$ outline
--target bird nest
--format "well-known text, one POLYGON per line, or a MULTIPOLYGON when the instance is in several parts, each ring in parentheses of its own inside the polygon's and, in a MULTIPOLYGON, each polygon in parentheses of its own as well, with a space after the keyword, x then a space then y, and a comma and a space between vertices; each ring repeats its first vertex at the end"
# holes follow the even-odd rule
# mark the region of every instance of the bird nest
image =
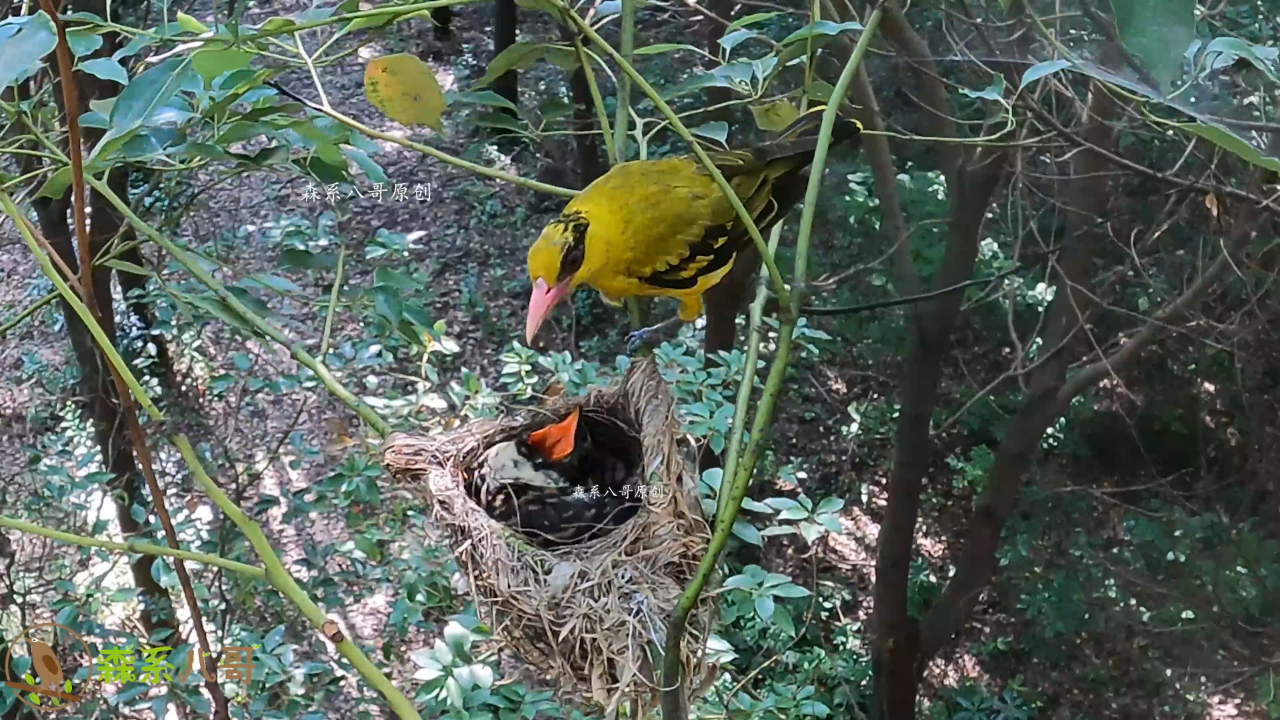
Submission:
MULTIPOLYGON (((556 397, 537 410, 497 421, 483 420, 442 435, 396 434, 383 447, 383 464, 395 479, 424 498, 436 522, 445 530, 462 573, 468 579, 480 616, 503 642, 559 684, 563 699, 599 706, 612 716, 623 700, 633 698, 646 705, 654 700, 666 625, 679 597, 706 550, 709 534, 699 508, 696 480, 679 453, 673 403, 652 359, 635 361, 617 386, 595 390, 581 398, 556 397), (590 432, 624 438, 640 455, 638 483, 648 483, 639 512, 603 537, 550 551, 535 547, 519 534, 491 518, 467 493, 467 481, 486 448, 528 433, 570 413, 577 406, 590 432)), ((704 602, 691 614, 682 651, 685 678, 699 678, 706 668, 704 655, 709 604, 704 602)))

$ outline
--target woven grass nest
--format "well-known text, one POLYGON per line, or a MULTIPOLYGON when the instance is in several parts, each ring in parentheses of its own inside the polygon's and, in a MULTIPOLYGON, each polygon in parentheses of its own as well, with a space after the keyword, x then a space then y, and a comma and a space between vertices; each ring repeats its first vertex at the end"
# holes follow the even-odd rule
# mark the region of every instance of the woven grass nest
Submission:
MULTIPOLYGON (((706 549, 709 533, 699 508, 695 477, 678 451, 673 402, 652 358, 633 362, 619 384, 578 398, 556 397, 541 408, 494 421, 477 421, 449 433, 430 436, 406 433, 390 436, 382 448, 382 462, 393 478, 423 498, 451 544, 460 570, 467 578, 482 620, 528 663, 558 683, 562 699, 600 708, 611 716, 625 699, 634 699, 646 705, 656 700, 655 668, 670 614, 706 549), (607 535, 585 543, 552 550, 541 550, 493 519, 467 495, 466 482, 473 467, 488 447, 527 433, 569 413, 578 406, 588 427, 620 432, 637 441, 643 457, 641 467, 650 489, 638 514, 607 535)), ((699 678, 705 670, 704 653, 709 603, 705 602, 690 615, 682 656, 686 678, 699 678)))

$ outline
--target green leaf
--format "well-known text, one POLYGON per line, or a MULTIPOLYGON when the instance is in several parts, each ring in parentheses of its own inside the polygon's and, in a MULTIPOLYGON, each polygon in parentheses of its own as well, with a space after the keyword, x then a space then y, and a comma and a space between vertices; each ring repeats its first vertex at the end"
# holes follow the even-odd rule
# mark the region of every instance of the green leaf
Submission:
POLYGON ((793 121, 799 117, 799 111, 787 98, 782 98, 773 102, 762 105, 754 105, 750 108, 758 128, 768 132, 777 132, 789 126, 793 121))
POLYGON ((293 19, 282 17, 273 17, 262 23, 258 28, 259 32, 277 32, 285 30, 298 24, 293 19))
POLYGON ((525 129, 518 120, 505 113, 497 112, 491 112, 478 115, 472 119, 472 123, 476 126, 498 128, 512 131, 518 134, 528 134, 525 129))
POLYGON ((776 607, 772 616, 773 623, 786 634, 793 637, 796 635, 796 629, 791 615, 785 607, 776 607))
POLYGON ((976 91, 963 87, 959 88, 959 92, 964 95, 975 98, 996 101, 1002 101, 1005 84, 1003 76, 998 74, 994 74, 990 85, 986 88, 980 91, 976 91))
POLYGON ((675 43, 660 43, 633 50, 633 55, 644 55, 657 54, 679 50, 689 50, 701 53, 700 49, 692 45, 675 43))
POLYGON ((731 51, 735 47, 746 40, 759 35, 755 31, 747 30, 738 30, 727 33, 717 41, 726 51, 731 51))
POLYGON ((825 20, 820 20, 789 35, 779 43, 784 46, 795 42, 802 41, 811 36, 833 36, 848 31, 864 29, 860 23, 853 21, 838 23, 825 20))
POLYGON ((154 43, 154 41, 150 36, 139 34, 132 39, 126 46, 116 51, 110 58, 117 61, 134 55, 144 48, 154 43))
POLYGON ((128 73, 118 61, 110 58, 93 58, 80 63, 78 67, 83 71, 102 79, 114 81, 122 85, 129 85, 128 73))
POLYGON ((107 116, 92 110, 81 115, 79 121, 81 127, 90 127, 104 130, 109 127, 109 121, 107 116))
POLYGON ((253 57, 253 53, 235 48, 224 49, 202 49, 191 56, 192 67, 208 86, 221 74, 246 68, 249 64, 253 57))
POLYGON ((805 716, 821 718, 825 718, 829 716, 831 712, 830 708, 822 702, 813 700, 807 700, 799 705, 798 712, 805 716))
POLYGON ((798 502, 790 498, 782 497, 773 497, 765 500, 764 503, 778 510, 785 510, 799 506, 798 502))
POLYGON ((845 502, 842 498, 829 497, 822 500, 814 511, 814 514, 836 513, 844 507, 845 502))
POLYGON ((66 33, 68 46, 73 55, 78 58, 92 53, 102 46, 104 40, 99 33, 92 29, 70 29, 66 33))
POLYGON ((555 15, 559 12, 559 7, 548 0, 516 0, 518 6, 528 9, 540 12, 544 12, 555 15))
POLYGON ((776 517, 780 520, 797 520, 807 518, 810 514, 808 510, 798 506, 782 509, 776 517))
POLYGON ((738 589, 754 589, 757 585, 757 581, 753 578, 745 574, 739 574, 726 579, 722 586, 723 588, 738 589))
POLYGON ((236 311, 219 298, 210 294, 187 296, 184 299, 191 304, 203 310, 213 316, 233 326, 250 333, 255 332, 252 326, 236 311))
POLYGON ((177 25, 184 31, 197 35, 201 35, 209 31, 209 28, 195 18, 183 12, 177 12, 175 20, 177 25))
POLYGON ((39 197, 45 197, 54 199, 62 197, 65 193, 72 180, 72 172, 70 166, 64 166, 50 175, 42 185, 36 196, 39 197))
POLYGON ((1174 125, 1200 136, 1235 154, 1250 163, 1257 166, 1280 172, 1280 159, 1265 155, 1261 151, 1246 140, 1220 125, 1206 122, 1198 123, 1175 123, 1174 125))
POLYGON ((723 145, 727 141, 728 126, 727 122, 721 121, 714 121, 689 129, 689 133, 715 140, 723 145))
POLYGON ((473 90, 482 88, 490 84, 508 71, 524 69, 531 66, 540 60, 545 59, 568 71, 574 70, 579 66, 576 52, 573 48, 545 43, 528 43, 518 42, 506 48, 491 60, 483 77, 473 86, 473 90))
POLYGON ((765 528, 761 531, 761 535, 766 537, 790 534, 794 534, 797 532, 795 527, 790 525, 773 525, 765 528))
POLYGON ((295 248, 287 248, 280 253, 278 264, 283 267, 326 270, 336 267, 336 256, 331 254, 317 254, 305 249, 295 248))
POLYGON ((451 93, 446 95, 450 103, 457 102, 483 105, 487 106, 505 108, 514 111, 519 110, 511 101, 492 91, 478 91, 451 93))
POLYGON ((1033 82, 1044 77, 1072 66, 1072 62, 1060 59, 1038 63, 1025 71, 1020 81, 1019 86, 1024 87, 1033 82))
POLYGON ((772 594, 779 597, 792 598, 805 597, 812 594, 807 588, 789 583, 772 589, 772 594))
POLYGON ((106 157, 125 142, 134 133, 161 107, 173 97, 185 81, 190 68, 188 59, 175 57, 164 61, 134 78, 116 98, 111 110, 110 119, 111 126, 96 146, 87 163, 92 163, 100 157, 106 157))
POLYGON ((771 620, 773 616, 775 608, 775 602, 771 596, 767 595, 761 595, 754 600, 754 607, 757 615, 762 620, 767 622, 771 620))
POLYGON ((774 509, 768 505, 752 499, 750 498, 744 498, 741 505, 742 509, 765 514, 774 514, 774 509))
POLYGON ((259 273, 248 276, 247 280, 251 280, 255 283, 283 294, 302 293, 302 288, 291 281, 280 276, 268 273, 259 273))
POLYGON ((444 96, 433 73, 428 65, 416 56, 405 53, 377 57, 367 64, 364 78, 365 94, 368 101, 393 120, 405 125, 424 125, 442 133, 441 116, 445 108, 444 96))
POLYGON ((442 633, 446 644, 450 650, 455 656, 462 657, 468 654, 474 638, 470 631, 457 622, 449 622, 442 633))
POLYGON ((395 15, 386 12, 385 14, 376 15, 353 19, 344 29, 343 32, 347 33, 381 26, 389 22, 395 15))
POLYGON ((11 18, 0 24, 0 88, 4 88, 25 77, 37 68, 42 58, 54 49, 57 43, 56 31, 51 20, 42 10, 32 15, 21 18, 11 18))
POLYGON ((344 145, 339 148, 343 154, 357 165, 371 183, 389 184, 389 179, 381 166, 364 151, 355 147, 344 145))
POLYGON ((153 272, 136 264, 117 259, 105 260, 105 264, 118 270, 141 276, 154 276, 153 272))
POLYGON ((800 534, 804 537, 806 541, 812 544, 816 539, 822 535, 825 529, 820 525, 806 521, 799 523, 799 528, 800 534))
POLYGON ((741 518, 737 518, 732 527, 732 533, 744 541, 758 546, 762 546, 763 542, 759 531, 751 523, 741 518))
POLYGON ((774 11, 772 12, 753 13, 743 17, 731 23, 726 29, 726 33, 760 22, 782 15, 782 12, 774 11))
POLYGON ((449 704, 458 709, 462 709, 464 705, 463 691, 459 683, 453 677, 449 677, 446 681, 445 686, 446 696, 449 704))
POLYGON ((1280 49, 1256 45, 1235 37, 1219 37, 1211 41, 1202 51, 1210 70, 1219 70, 1231 66, 1240 58, 1246 59, 1256 68, 1265 74, 1274 82, 1279 82, 1271 67, 1280 55, 1280 49))
POLYGON ((1162 95, 1166 94, 1171 84, 1180 75, 1185 52, 1195 39, 1195 20, 1196 0, 1111 0, 1116 27, 1122 43, 1142 64, 1158 84, 1156 91, 1162 95))
POLYGON ((396 270, 389 268, 379 268, 375 270, 375 285, 387 286, 401 290, 410 291, 417 289, 419 285, 404 274, 396 270))
POLYGON ((236 121, 226 126, 222 133, 214 139, 214 143, 220 146, 228 146, 232 144, 274 132, 273 128, 263 123, 236 121))
POLYGON ((382 286, 376 286, 372 291, 374 296, 375 304, 375 311, 393 326, 398 324, 402 316, 402 301, 398 292, 393 289, 382 286))

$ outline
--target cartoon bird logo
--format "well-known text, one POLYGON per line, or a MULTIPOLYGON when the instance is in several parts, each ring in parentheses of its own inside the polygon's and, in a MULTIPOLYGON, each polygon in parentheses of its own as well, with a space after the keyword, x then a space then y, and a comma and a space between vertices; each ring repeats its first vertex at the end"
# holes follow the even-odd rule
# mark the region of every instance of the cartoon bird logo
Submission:
POLYGON ((61 691, 64 680, 61 666, 52 648, 48 644, 28 637, 27 641, 34 669, 39 673, 40 682, 39 686, 51 691, 61 691))
POLYGON ((20 637, 8 644, 4 659, 5 686, 17 692, 17 699, 29 707, 39 710, 49 710, 62 707, 67 703, 81 702, 94 679, 93 668, 93 653, 80 635, 65 626, 55 623, 41 623, 25 629, 20 637), (79 693, 72 693, 73 685, 51 645, 35 637, 32 632, 40 628, 49 628, 54 631, 62 631, 64 639, 69 641, 73 650, 77 644, 89 662, 89 675, 79 693), (13 649, 25 641, 31 664, 30 670, 15 679, 12 672, 13 649))

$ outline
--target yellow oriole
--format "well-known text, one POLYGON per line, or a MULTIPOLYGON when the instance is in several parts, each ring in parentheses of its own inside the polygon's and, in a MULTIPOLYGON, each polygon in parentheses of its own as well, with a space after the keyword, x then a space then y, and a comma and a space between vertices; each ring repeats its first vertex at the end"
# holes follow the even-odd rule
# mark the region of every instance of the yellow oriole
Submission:
MULTIPOLYGON (((736 254, 753 241, 728 199, 696 155, 620 163, 585 188, 545 227, 528 252, 528 267, 533 288, 526 321, 526 338, 530 343, 551 309, 582 283, 594 287, 609 304, 618 305, 629 296, 668 296, 680 300, 679 319, 688 323, 702 313, 702 294, 730 271, 736 254)), ((754 148, 708 154, 734 190, 762 233, 766 233, 804 195, 805 171, 813 159, 823 107, 815 107, 798 118, 773 141, 754 148)), ((863 127, 855 120, 838 118, 831 143, 857 140, 863 127)))

